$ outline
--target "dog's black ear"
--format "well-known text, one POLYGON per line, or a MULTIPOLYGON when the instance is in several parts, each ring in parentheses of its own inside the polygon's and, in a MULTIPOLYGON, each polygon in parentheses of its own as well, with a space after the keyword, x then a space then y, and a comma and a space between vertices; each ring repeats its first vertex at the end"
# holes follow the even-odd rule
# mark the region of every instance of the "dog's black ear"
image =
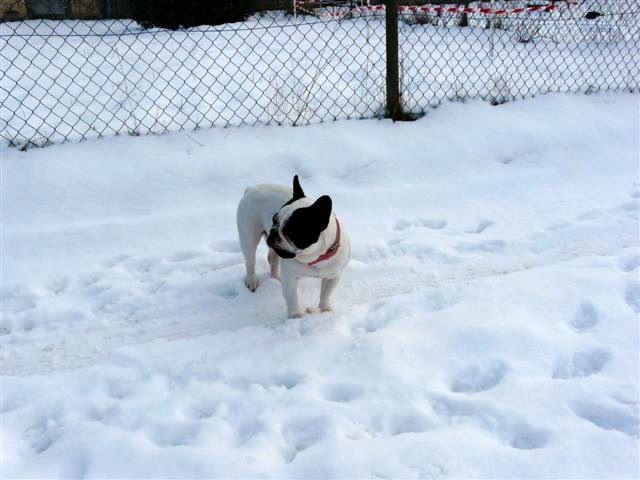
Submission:
POLYGON ((332 201, 328 194, 320 197, 309 207, 310 213, 312 213, 313 222, 316 227, 321 231, 325 230, 329 224, 332 208, 332 201))
POLYGON ((298 175, 293 176, 293 199, 294 201, 299 199, 305 197, 304 191, 300 185, 298 175))
POLYGON ((320 235, 328 226, 330 220, 332 208, 332 201, 330 197, 325 195, 319 198, 310 206, 296 209, 288 218, 284 227, 283 231, 289 240, 299 249, 304 249, 317 242, 320 235))

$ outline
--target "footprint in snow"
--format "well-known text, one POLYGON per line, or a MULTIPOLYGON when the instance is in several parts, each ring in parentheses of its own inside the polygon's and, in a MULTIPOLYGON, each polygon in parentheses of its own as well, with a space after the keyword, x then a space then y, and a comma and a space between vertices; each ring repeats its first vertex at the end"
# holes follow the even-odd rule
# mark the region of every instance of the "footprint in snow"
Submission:
POLYGON ((503 164, 506 165, 510 164, 515 161, 515 156, 504 156, 500 158, 499 157, 498 161, 503 164))
POLYGON ((404 219, 396 222, 394 229, 397 230, 405 230, 411 227, 425 227, 433 230, 437 230, 442 229, 447 226, 448 223, 444 220, 440 219, 420 219, 408 220, 404 219))
POLYGON ((489 390, 497 386, 502 380, 507 370, 506 364, 500 360, 492 359, 476 365, 471 365, 464 368, 455 373, 450 383, 450 390, 456 393, 462 393, 471 394, 489 390))
POLYGON ((619 205, 611 210, 609 212, 616 214, 620 214, 627 218, 638 221, 640 214, 640 202, 638 199, 634 199, 619 205))
POLYGON ((604 348, 594 348, 580 351, 574 353, 571 359, 562 359, 558 360, 552 374, 552 378, 557 379, 569 379, 589 376, 600 373, 605 366, 612 359, 612 355, 610 351, 604 348))
POLYGON ((104 283, 95 283, 86 287, 84 290, 86 294, 92 297, 103 296, 107 295, 111 296, 111 294, 106 294, 113 288, 111 284, 104 283))
POLYGON ((633 281, 628 283, 625 292, 624 297, 627 304, 636 314, 640 313, 640 281, 633 281))
POLYGON ((271 380, 272 384, 277 386, 286 388, 288 390, 292 389, 304 381, 305 375, 301 373, 294 371, 284 371, 276 374, 271 380))
POLYGON ((197 421, 205 420, 210 418, 216 415, 217 410, 218 406, 218 400, 214 397, 215 398, 210 398, 200 398, 193 401, 187 410, 187 416, 197 421))
POLYGON ((459 252, 472 252, 493 253, 497 253, 501 252, 505 249, 506 245, 505 241, 499 240, 492 240, 488 241, 474 243, 462 243, 457 245, 456 248, 459 252))
POLYGON ((53 444, 57 442, 61 435, 61 424, 58 418, 50 418, 46 420, 38 423, 27 428, 24 435, 25 439, 33 451, 37 454, 41 454, 50 448, 53 444))
POLYGON ((59 295, 67 291, 70 285, 70 281, 68 277, 61 277, 51 282, 47 287, 50 292, 54 295, 59 295))
POLYGON ((0 297, 0 311, 4 314, 17 314, 35 308, 38 295, 34 292, 25 287, 19 285, 12 287, 2 289, 0 297))
POLYGON ((373 333, 383 328, 388 325, 391 319, 383 316, 377 316, 375 317, 367 318, 362 328, 363 328, 365 332, 369 333, 373 333))
POLYGON ((485 230, 494 225, 493 221, 486 219, 484 219, 479 221, 476 227, 465 230, 465 233, 474 234, 479 234, 484 232, 485 230))
POLYGON ((154 295, 162 293, 167 285, 167 282, 163 280, 159 280, 155 281, 152 281, 146 288, 146 292, 150 295, 154 295))
POLYGON ((389 313, 388 308, 382 308, 387 305, 382 302, 371 306, 365 317, 363 325, 356 327, 359 329, 364 329, 365 332, 372 333, 384 328, 392 321, 393 315, 389 313))
POLYGON ((564 220, 557 222, 550 225, 546 227, 547 232, 548 231, 555 231, 565 229, 571 226, 571 223, 565 220, 564 220))
POLYGON ((548 442, 551 433, 545 429, 541 429, 533 427, 524 422, 519 422, 511 427, 510 436, 508 443, 512 447, 521 450, 525 450, 538 449, 544 447, 548 442))
POLYGON ((97 273, 93 272, 91 273, 82 274, 79 278, 79 282, 82 286, 87 288, 92 286, 97 283, 98 283, 101 277, 97 273))
POLYGON ((629 201, 619 205, 612 210, 612 211, 617 212, 637 212, 640 208, 640 202, 636 199, 629 201))
POLYGON ((594 305, 588 301, 582 301, 578 310, 569 322, 569 326, 578 333, 584 333, 593 329, 599 322, 599 314, 594 305))
POLYGON ((322 441, 326 436, 330 428, 329 422, 326 417, 317 417, 306 419, 298 419, 291 422, 283 428, 282 434, 289 447, 284 455, 285 461, 288 463, 292 462, 299 453, 322 441))
POLYGON ((221 297, 227 300, 231 300, 239 296, 239 291, 237 287, 233 285, 226 284, 221 286, 215 293, 221 297))
POLYGON ((194 445, 201 429, 201 423, 194 420, 180 420, 175 418, 164 421, 154 421, 143 429, 151 441, 152 441, 158 446, 162 447, 185 446, 194 445))
POLYGON ((364 387, 354 383, 340 382, 326 387, 324 396, 326 400, 333 402, 346 403, 354 400, 360 397, 364 394, 364 387))
POLYGON ((434 428, 434 422, 421 412, 415 411, 408 411, 410 412, 399 413, 395 413, 387 420, 386 431, 393 436, 404 434, 419 433, 425 432, 434 428))
POLYGON ((639 436, 639 419, 637 413, 630 409, 620 405, 605 405, 589 401, 584 401, 573 404, 572 409, 577 416, 591 423, 597 427, 604 430, 615 430, 635 438, 639 436))
POLYGON ((514 414, 510 414, 493 408, 484 402, 480 403, 470 401, 453 399, 445 396, 438 396, 431 401, 434 412, 449 424, 465 423, 490 432, 506 445, 520 450, 539 449, 547 445, 552 432, 545 428, 532 426, 514 414))
POLYGON ((640 266, 640 255, 636 254, 631 254, 633 255, 626 256, 619 258, 618 263, 620 270, 627 272, 632 272, 640 266))
POLYGON ((155 266, 161 262, 160 258, 148 257, 142 258, 135 258, 128 262, 127 263, 127 268, 136 274, 145 274, 150 272, 155 266))

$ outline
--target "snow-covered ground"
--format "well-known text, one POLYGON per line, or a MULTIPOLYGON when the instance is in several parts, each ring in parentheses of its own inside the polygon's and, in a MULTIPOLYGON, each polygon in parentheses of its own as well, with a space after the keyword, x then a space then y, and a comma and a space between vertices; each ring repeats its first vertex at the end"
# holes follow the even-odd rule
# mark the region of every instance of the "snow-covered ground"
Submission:
MULTIPOLYGON (((349 118, 372 118, 383 116, 385 107, 385 17, 372 13, 339 20, 318 19, 307 15, 295 18, 271 12, 242 23, 199 27, 181 31, 156 29, 144 30, 131 20, 79 21, 36 20, 0 23, 0 81, 2 97, 0 113, 0 143, 28 146, 123 134, 135 135, 231 125, 275 124, 298 125, 349 118)), ((584 0, 573 6, 558 2, 557 11, 501 16, 502 29, 484 29, 489 15, 471 15, 469 27, 459 28, 460 15, 402 14, 399 35, 399 48, 402 100, 406 111, 419 114, 444 101, 480 98, 498 103, 548 92, 593 92, 601 90, 637 91, 640 85, 640 0, 584 0), (591 9, 605 14, 592 21, 583 18, 591 9)), ((523 0, 492 2, 496 9, 527 6, 531 3, 523 0)))
MULTIPOLYGON (((3 478, 153 477, 420 478, 635 478, 639 469, 638 315, 640 311, 639 250, 639 97, 628 94, 554 95, 492 107, 485 103, 446 104, 417 122, 353 121, 297 128, 267 127, 221 129, 150 137, 121 137, 31 150, 3 149, 2 162, 1 468, 3 478), (287 321, 279 283, 267 276, 266 251, 261 247, 261 286, 254 295, 242 285, 243 267, 234 224, 235 207, 246 186, 260 182, 288 183, 297 172, 308 195, 332 194, 337 213, 352 239, 353 259, 335 296, 336 311, 287 321)), ((317 302, 318 282, 310 280, 302 285, 304 304, 317 302)))

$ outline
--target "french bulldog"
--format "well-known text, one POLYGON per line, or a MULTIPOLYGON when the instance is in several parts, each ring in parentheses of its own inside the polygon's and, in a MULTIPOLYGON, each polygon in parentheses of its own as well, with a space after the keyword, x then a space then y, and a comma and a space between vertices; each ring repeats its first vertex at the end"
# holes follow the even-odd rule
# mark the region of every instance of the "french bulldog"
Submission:
POLYGON ((332 210, 332 199, 325 194, 314 201, 305 195, 296 174, 293 179, 293 189, 282 185, 262 184, 247 188, 238 206, 236 218, 240 244, 246 267, 245 285, 253 292, 258 288, 258 280, 255 272, 256 250, 262 237, 266 236, 271 277, 280 279, 289 319, 303 315, 298 300, 298 285, 300 277, 314 277, 321 278, 319 309, 324 312, 331 310, 331 295, 338 284, 342 273, 349 261, 351 253, 348 236, 332 210))

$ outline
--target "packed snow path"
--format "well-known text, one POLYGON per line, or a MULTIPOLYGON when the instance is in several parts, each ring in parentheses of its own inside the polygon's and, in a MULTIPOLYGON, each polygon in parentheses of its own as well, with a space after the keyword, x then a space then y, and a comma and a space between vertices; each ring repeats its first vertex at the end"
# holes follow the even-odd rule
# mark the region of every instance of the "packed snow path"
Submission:
MULTIPOLYGON (((5 476, 302 477, 632 477, 638 472, 638 314, 640 310, 639 252, 638 97, 630 95, 552 96, 495 107, 480 103, 446 105, 415 123, 364 121, 298 128, 243 128, 140 138, 120 138, 20 152, 14 149, 2 151, 3 246, 1 351, 2 395, 2 468, 5 476), (353 260, 335 296, 335 311, 287 321, 279 283, 267 277, 266 250, 261 246, 260 289, 253 295, 242 284, 243 266, 235 232, 234 209, 245 187, 258 182, 287 182, 298 172, 308 195, 331 194, 337 213, 353 238, 353 260)), ((317 301, 318 283, 310 280, 302 284, 302 301, 310 307, 317 301)))
MULTIPOLYGON (((8 288, 3 294, 6 322, 2 330, 4 336, 15 332, 14 338, 3 345, 2 374, 25 375, 79 367, 106 361, 117 347, 145 343, 159 339, 175 340, 249 326, 276 326, 284 322, 279 282, 268 279, 268 267, 262 262, 262 286, 255 297, 239 283, 229 280, 243 277, 244 266, 237 246, 213 244, 200 250, 178 251, 166 257, 117 255, 85 275, 55 279, 42 288, 31 289, 21 285, 8 288)), ((529 242, 509 244, 509 258, 503 258, 507 247, 503 241, 473 238, 475 228, 461 238, 457 251, 476 254, 445 267, 425 257, 420 268, 403 265, 397 256, 406 257, 401 246, 408 236, 398 232, 385 242, 388 252, 369 265, 356 257, 353 268, 343 279, 340 310, 369 304, 377 300, 420 291, 430 291, 432 308, 439 309, 451 303, 446 297, 450 291, 471 288, 488 277, 518 273, 528 269, 550 266, 591 256, 620 257, 621 269, 640 261, 633 246, 637 240, 637 224, 632 216, 636 201, 608 211, 607 220, 596 225, 578 218, 575 225, 551 225, 546 231, 537 233, 529 242)), ((640 311, 640 290, 631 282, 624 297, 632 308, 640 311)), ((311 307, 318 294, 316 282, 309 280, 305 292, 306 303, 311 307)), ((432 250, 418 247, 413 254, 428 256, 432 250)), ((415 224, 421 226, 424 219, 417 219, 415 224)))

